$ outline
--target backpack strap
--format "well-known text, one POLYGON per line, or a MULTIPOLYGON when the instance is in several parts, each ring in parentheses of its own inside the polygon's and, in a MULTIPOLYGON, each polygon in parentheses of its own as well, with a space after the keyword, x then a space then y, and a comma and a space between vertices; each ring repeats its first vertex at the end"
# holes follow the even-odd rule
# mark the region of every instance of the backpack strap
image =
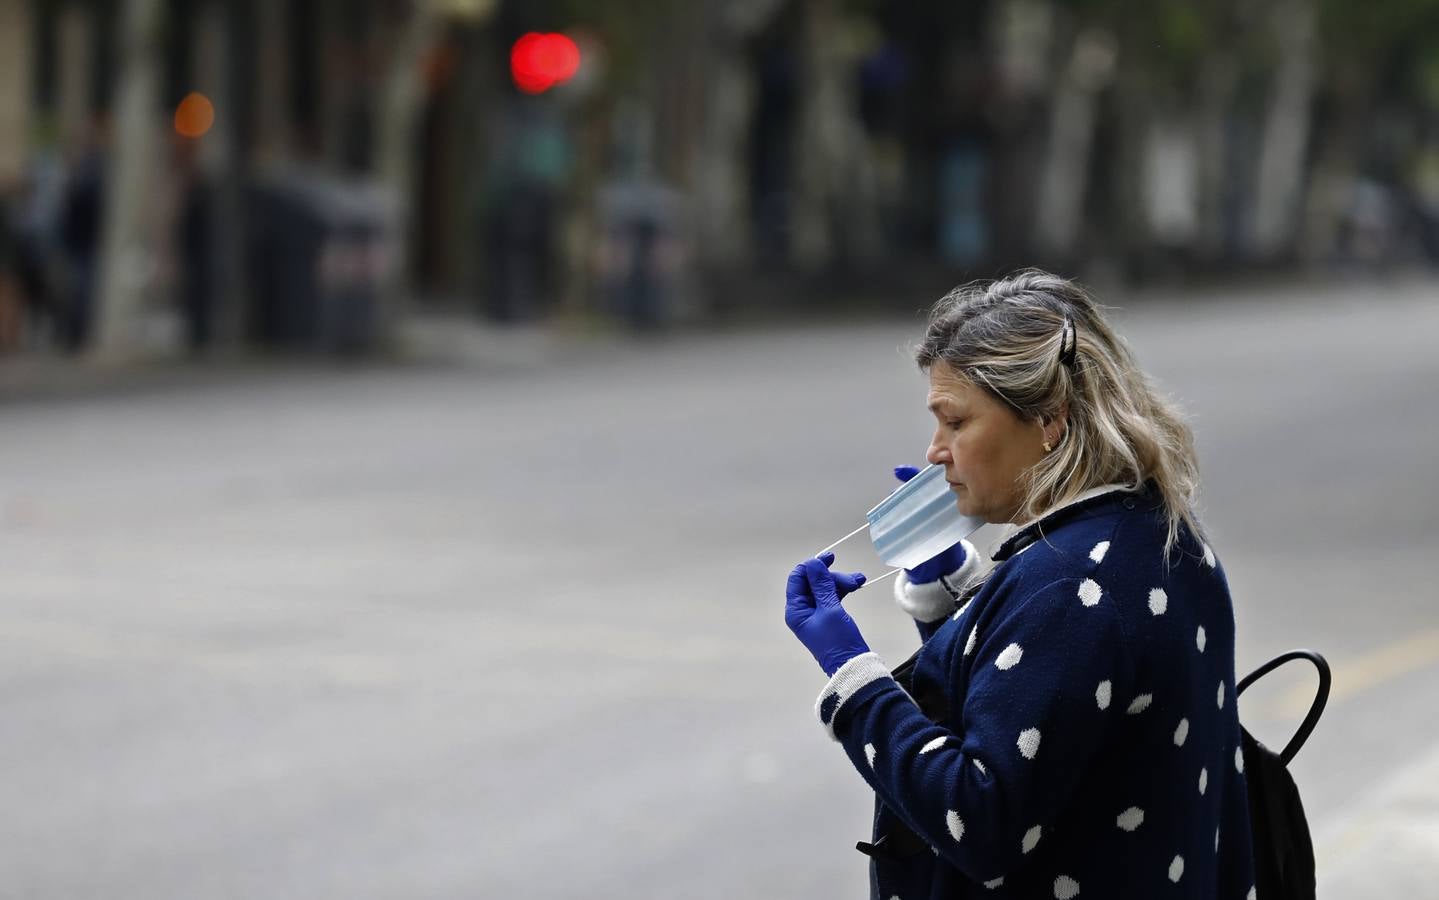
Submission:
POLYGON ((1331 684, 1331 675, 1329 665, 1323 656, 1316 652, 1303 649, 1296 649, 1280 655, 1259 667, 1244 678, 1237 685, 1236 696, 1241 695, 1245 689, 1260 678, 1287 662, 1302 659, 1311 662, 1319 672, 1319 684, 1315 699, 1299 728, 1280 754, 1281 761, 1287 765, 1302 747, 1314 729, 1327 703, 1331 684))

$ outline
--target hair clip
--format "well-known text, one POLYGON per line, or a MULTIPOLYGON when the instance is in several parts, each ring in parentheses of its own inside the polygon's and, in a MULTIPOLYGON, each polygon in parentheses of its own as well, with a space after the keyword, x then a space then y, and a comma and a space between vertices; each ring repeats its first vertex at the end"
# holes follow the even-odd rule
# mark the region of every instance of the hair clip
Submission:
POLYGON ((1077 330, 1072 318, 1066 314, 1061 335, 1061 345, 1059 360, 1062 364, 1072 367, 1074 363, 1077 347, 1077 330))

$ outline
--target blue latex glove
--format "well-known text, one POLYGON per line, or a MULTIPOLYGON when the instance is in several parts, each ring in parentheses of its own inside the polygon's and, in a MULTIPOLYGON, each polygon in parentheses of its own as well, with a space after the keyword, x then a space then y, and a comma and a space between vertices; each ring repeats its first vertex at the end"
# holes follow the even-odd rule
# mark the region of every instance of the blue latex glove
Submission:
MULTIPOLYGON (((924 584, 936 582, 942 576, 948 575, 960 569, 965 561, 966 555, 963 543, 956 544, 913 568, 903 570, 911 584, 924 584)), ((917 475, 920 469, 910 466, 897 466, 893 471, 900 482, 906 482, 917 475)))
POLYGON ((870 651, 856 624, 841 605, 841 599, 864 584, 865 576, 861 573, 831 572, 828 567, 835 559, 833 552, 826 552, 819 557, 808 559, 794 567, 787 580, 785 621, 788 627, 812 654, 827 676, 832 676, 846 661, 870 651))

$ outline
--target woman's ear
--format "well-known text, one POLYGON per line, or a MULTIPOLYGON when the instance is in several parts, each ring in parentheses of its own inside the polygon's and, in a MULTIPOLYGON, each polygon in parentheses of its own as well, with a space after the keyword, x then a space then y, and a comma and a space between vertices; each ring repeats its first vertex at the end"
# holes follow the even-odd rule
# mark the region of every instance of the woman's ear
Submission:
POLYGON ((1040 417, 1039 422, 1045 440, 1052 445, 1057 445, 1064 436, 1068 426, 1067 421, 1069 409, 1068 404, 1064 402, 1056 413, 1040 417))

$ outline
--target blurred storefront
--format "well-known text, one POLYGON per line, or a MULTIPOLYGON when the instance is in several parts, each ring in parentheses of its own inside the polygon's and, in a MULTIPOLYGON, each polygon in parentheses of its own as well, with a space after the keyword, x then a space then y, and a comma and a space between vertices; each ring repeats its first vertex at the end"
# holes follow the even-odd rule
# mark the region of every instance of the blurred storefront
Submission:
MULTIPOLYGON (((1336 4, 1279 0, 1262 16, 1239 0, 1204 5, 1061 4, 1047 0, 989 0, 960 4, 810 0, 658 0, 644 4, 586 0, 0 0, 0 178, 22 253, 20 286, 56 281, 33 309, 53 312, 53 332, 108 341, 170 311, 176 341, 197 345, 267 339, 258 285, 275 274, 257 262, 274 208, 367 210, 337 232, 372 234, 357 271, 374 280, 370 332, 378 343, 405 310, 443 308, 498 322, 535 322, 565 315, 654 327, 748 307, 821 303, 836 290, 878 297, 1027 264, 1146 277, 1436 257, 1428 160, 1439 155, 1439 82, 1433 62, 1439 13, 1424 3, 1398 4, 1382 23, 1336 4), (175 114, 195 94, 211 117, 188 137, 175 114), (320 186, 274 203, 278 184, 320 186), (113 166, 127 173, 112 196, 103 178, 113 166), (102 235, 88 207, 112 218, 102 235)), ((0 346, 14 330, 0 313, 0 346)))

